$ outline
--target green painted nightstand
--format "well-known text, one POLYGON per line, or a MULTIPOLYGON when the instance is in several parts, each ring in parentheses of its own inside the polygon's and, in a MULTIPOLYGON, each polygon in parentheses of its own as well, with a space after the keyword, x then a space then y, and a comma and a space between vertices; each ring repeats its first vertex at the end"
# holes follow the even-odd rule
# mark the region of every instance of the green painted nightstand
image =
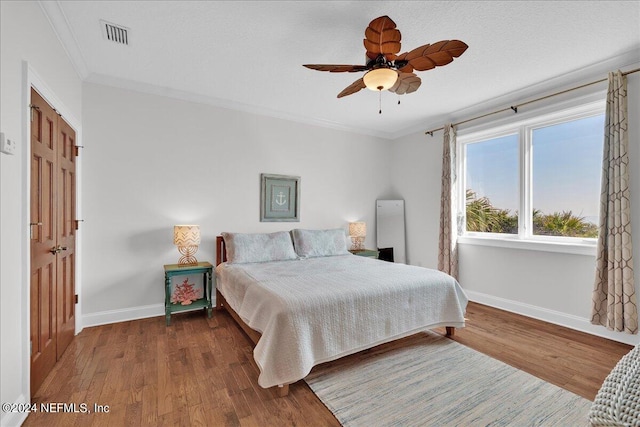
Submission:
POLYGON ((169 327, 172 313, 202 309, 206 310, 209 319, 212 313, 212 303, 211 299, 212 287, 212 275, 213 266, 208 262, 200 262, 194 265, 186 265, 174 264, 164 265, 165 279, 165 309, 166 325, 169 327), (192 301, 184 305, 183 302, 192 301))
POLYGON ((374 258, 377 259, 378 257, 378 250, 365 249, 363 250, 352 250, 348 251, 355 255, 362 256, 370 258, 374 258))

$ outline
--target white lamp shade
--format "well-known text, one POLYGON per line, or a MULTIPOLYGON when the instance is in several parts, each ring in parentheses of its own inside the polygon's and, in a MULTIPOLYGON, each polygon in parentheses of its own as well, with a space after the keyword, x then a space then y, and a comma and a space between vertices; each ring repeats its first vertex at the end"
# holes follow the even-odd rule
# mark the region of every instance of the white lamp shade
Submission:
POLYGON ((364 222, 353 222, 349 224, 349 236, 354 237, 365 237, 366 235, 366 223, 364 222))
POLYGON ((199 225, 174 225, 174 244, 180 247, 193 246, 197 246, 200 244, 201 240, 199 225))
POLYGON ((364 75, 363 80, 367 88, 371 90, 378 91, 386 90, 392 87, 396 82, 398 78, 398 73, 394 70, 387 68, 377 68, 379 69, 374 69, 368 72, 364 75))

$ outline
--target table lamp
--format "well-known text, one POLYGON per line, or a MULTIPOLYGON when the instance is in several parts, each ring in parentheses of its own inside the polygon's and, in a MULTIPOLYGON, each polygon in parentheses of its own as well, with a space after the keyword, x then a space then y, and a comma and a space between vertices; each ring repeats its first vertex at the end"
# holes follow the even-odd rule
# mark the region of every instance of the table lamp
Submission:
POLYGON ((198 249, 198 246, 201 241, 200 230, 198 225, 174 225, 174 243, 178 248, 179 253, 182 255, 179 260, 178 264, 183 265, 193 265, 197 264, 197 260, 194 256, 198 249))
POLYGON ((349 235, 352 241, 352 250, 360 251, 364 249, 364 242, 366 235, 366 222, 350 222, 349 225, 349 235))

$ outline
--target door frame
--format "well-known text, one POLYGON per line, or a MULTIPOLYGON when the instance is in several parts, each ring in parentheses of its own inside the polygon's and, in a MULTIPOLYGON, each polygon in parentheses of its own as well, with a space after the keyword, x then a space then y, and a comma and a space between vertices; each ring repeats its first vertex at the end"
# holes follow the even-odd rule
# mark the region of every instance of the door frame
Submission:
MULTIPOLYGON (((30 402, 32 392, 30 388, 30 360, 31 354, 30 339, 30 225, 31 157, 31 129, 30 110, 31 88, 35 89, 64 119, 76 131, 76 145, 83 145, 81 123, 64 104, 50 87, 38 74, 28 61, 23 61, 22 73, 23 77, 22 94, 22 185, 21 197, 22 239, 20 246, 22 265, 21 296, 21 333, 22 341, 21 345, 23 365, 22 370, 22 381, 23 397, 26 402, 30 402)), ((82 285, 80 278, 82 268, 82 227, 76 231, 75 288, 76 294, 80 296, 82 285)), ((76 158, 76 218, 82 219, 81 207, 82 181, 82 156, 76 158)), ((82 312, 81 297, 76 305, 75 334, 81 333, 82 328, 82 312)))

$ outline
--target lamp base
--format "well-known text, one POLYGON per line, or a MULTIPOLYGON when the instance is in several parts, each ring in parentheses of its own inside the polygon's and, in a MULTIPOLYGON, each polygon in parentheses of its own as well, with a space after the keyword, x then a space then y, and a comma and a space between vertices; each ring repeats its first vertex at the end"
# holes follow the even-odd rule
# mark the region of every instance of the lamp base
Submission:
POLYGON ((184 256, 179 258, 178 264, 187 266, 188 265, 197 265, 198 261, 193 255, 197 252, 199 246, 179 246, 178 249, 179 253, 184 256))
POLYGON ((352 245, 351 250, 357 251, 361 251, 365 249, 364 246, 364 238, 362 237, 351 237, 352 241, 352 245))

